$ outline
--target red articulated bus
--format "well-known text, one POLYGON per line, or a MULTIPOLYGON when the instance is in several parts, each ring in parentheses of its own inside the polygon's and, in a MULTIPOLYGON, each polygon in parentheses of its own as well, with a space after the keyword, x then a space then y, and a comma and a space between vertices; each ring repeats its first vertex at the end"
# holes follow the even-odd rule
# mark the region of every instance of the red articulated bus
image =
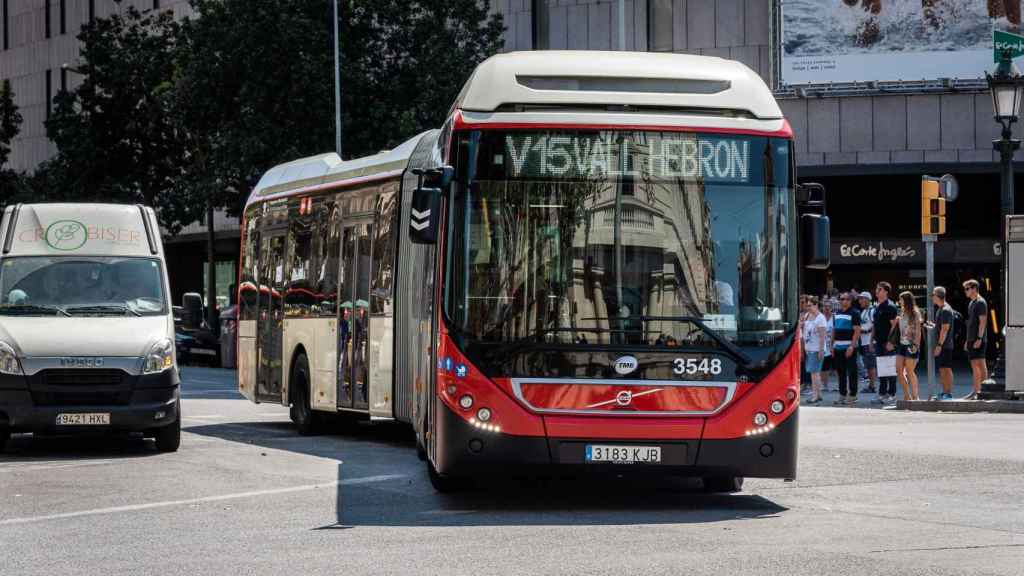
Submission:
POLYGON ((827 266, 828 223, 804 194, 796 185, 791 131, 764 81, 742 64, 717 58, 667 54, 537 51, 496 56, 479 65, 463 89, 442 129, 423 133, 389 152, 346 162, 333 153, 284 164, 268 171, 252 194, 244 214, 239 327, 239 389, 252 401, 284 403, 301 433, 314 433, 326 417, 399 420, 411 424, 434 486, 443 492, 490 471, 540 467, 650 471, 703 477, 709 491, 738 491, 745 477, 792 478, 796 476, 800 361, 797 294, 802 266, 827 266))

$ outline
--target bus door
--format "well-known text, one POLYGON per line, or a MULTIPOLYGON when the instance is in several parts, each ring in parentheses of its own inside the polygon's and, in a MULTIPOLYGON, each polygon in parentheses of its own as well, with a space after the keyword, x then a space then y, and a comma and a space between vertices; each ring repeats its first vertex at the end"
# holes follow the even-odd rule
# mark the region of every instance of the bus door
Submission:
POLYGON ((283 338, 283 302, 285 278, 285 236, 284 231, 269 231, 262 234, 260 241, 259 300, 257 322, 258 373, 257 378, 257 399, 280 403, 282 394, 283 338))
POLYGON ((337 389, 338 409, 369 410, 369 392, 368 347, 370 271, 371 255, 371 220, 367 220, 344 225, 341 241, 341 271, 339 285, 339 307, 338 330, 339 339, 338 360, 339 364, 337 389))

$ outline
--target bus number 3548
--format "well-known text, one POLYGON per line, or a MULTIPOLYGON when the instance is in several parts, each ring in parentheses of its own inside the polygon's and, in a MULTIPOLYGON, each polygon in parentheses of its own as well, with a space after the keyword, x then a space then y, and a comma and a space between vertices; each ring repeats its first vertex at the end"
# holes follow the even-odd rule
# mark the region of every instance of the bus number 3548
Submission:
POLYGON ((687 375, 704 374, 717 375, 722 372, 722 363, 720 359, 699 358, 676 358, 673 362, 674 366, 673 371, 676 375, 687 375))

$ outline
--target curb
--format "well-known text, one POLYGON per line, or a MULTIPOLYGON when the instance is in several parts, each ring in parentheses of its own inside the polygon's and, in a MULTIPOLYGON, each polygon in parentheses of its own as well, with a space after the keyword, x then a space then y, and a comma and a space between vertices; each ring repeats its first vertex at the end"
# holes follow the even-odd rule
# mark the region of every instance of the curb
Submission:
POLYGON ((912 411, 935 412, 980 413, 1007 413, 1024 414, 1024 401, 1004 400, 962 400, 940 401, 912 401, 898 400, 896 404, 897 409, 912 411))

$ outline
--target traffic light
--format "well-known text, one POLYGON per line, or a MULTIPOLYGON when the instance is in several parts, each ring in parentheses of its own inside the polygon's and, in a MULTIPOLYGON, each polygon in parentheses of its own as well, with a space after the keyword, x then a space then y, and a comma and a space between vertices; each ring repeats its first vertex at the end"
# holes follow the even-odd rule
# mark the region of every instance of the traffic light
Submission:
POLYGON ((937 180, 922 180, 921 186, 922 206, 922 235, 941 235, 945 233, 946 225, 946 200, 941 191, 941 182, 937 180))

